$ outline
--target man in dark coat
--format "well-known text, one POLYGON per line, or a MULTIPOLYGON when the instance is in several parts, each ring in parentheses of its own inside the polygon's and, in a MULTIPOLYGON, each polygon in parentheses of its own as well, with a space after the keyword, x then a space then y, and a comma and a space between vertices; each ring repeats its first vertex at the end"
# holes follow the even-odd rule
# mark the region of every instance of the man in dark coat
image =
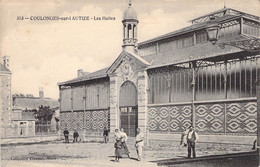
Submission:
POLYGON ((65 139, 65 143, 69 143, 69 132, 66 128, 63 133, 64 133, 65 139))
POLYGON ((103 132, 104 142, 105 143, 109 142, 108 141, 108 135, 109 133, 107 128, 105 127, 103 132))
POLYGON ((77 131, 75 130, 74 129, 73 139, 74 137, 73 143, 77 142, 78 140, 79 135, 77 131))

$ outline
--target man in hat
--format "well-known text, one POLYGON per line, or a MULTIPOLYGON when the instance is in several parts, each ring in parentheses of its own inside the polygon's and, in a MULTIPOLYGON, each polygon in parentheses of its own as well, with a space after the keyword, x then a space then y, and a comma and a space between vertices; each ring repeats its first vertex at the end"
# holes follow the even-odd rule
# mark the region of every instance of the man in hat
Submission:
POLYGON ((197 133, 195 131, 193 126, 190 126, 189 131, 187 135, 188 152, 188 158, 191 158, 191 149, 193 153, 193 158, 197 157, 196 156, 195 149, 195 143, 197 142, 198 138, 199 138, 197 133))

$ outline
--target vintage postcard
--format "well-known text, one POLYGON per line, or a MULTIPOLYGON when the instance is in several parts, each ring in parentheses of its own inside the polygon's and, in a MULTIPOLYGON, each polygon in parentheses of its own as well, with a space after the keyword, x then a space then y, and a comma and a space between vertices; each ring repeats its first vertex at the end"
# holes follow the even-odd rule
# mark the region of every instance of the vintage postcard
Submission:
POLYGON ((260 0, 254 0, 95 0, 24 0, 0 0, 0 63, 1 167, 41 167, 122 166, 151 166, 186 167, 190 166, 215 167, 259 166, 260 128, 259 110, 260 104, 260 0))

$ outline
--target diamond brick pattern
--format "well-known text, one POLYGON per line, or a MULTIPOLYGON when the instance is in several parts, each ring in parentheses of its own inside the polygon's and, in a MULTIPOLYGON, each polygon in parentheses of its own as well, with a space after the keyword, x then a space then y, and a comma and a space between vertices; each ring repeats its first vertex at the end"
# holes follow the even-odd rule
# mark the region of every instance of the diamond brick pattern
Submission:
POLYGON ((60 113, 61 120, 60 125, 62 130, 66 129, 64 128, 70 129, 71 127, 71 113, 69 112, 63 112, 65 113, 60 113))
POLYGON ((257 103, 255 102, 245 102, 241 103, 228 103, 227 106, 227 134, 238 134, 255 135, 257 132, 257 119, 256 121, 257 115, 257 103))
POLYGON ((191 125, 191 106, 185 105, 187 106, 180 106, 154 107, 150 107, 148 111, 149 117, 149 130, 152 131, 172 132, 182 132, 183 130, 191 125))
POLYGON ((75 112, 71 113, 72 118, 71 120, 71 124, 73 129, 83 129, 83 118, 84 112, 82 111, 80 112, 75 112))
POLYGON ((196 128, 197 131, 202 134, 224 134, 224 104, 202 104, 200 105, 196 105, 196 128))
POLYGON ((169 110, 170 116, 170 131, 173 132, 181 132, 185 129, 183 128, 188 128, 191 124, 191 106, 172 106, 174 107, 170 107, 170 112, 169 110))
POLYGON ((109 119, 110 115, 109 114, 109 110, 95 110, 93 111, 85 111, 84 120, 84 125, 87 131, 103 131, 104 127, 108 127, 109 129, 109 119))
POLYGON ((168 121, 167 117, 169 113, 168 112, 168 107, 153 107, 148 109, 150 110, 148 111, 149 115, 149 129, 152 131, 168 131, 168 121))
POLYGON ((92 111, 85 111, 85 115, 83 111, 71 112, 64 112, 60 114, 61 120, 61 129, 63 130, 66 128, 70 130, 79 129, 85 129, 88 131, 103 131, 103 130, 105 126, 109 128, 110 127, 109 122, 110 115, 109 114, 109 110, 96 110, 92 111))

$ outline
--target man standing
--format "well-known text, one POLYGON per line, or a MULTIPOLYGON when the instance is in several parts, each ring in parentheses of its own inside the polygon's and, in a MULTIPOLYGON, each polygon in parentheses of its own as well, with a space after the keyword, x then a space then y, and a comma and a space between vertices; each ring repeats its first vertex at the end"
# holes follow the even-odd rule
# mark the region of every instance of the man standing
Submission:
POLYGON ((136 142, 135 146, 137 151, 138 159, 138 161, 140 161, 142 157, 142 148, 144 145, 144 137, 142 132, 140 132, 140 128, 137 128, 136 142))
POLYGON ((125 152, 128 156, 129 159, 130 157, 130 153, 126 144, 127 138, 127 134, 125 133, 123 128, 121 128, 121 139, 122 145, 125 151, 125 152))
POLYGON ((65 143, 69 143, 69 132, 65 127, 64 133, 65 139, 65 143))
POLYGON ((192 126, 190 126, 189 131, 187 135, 188 152, 188 158, 191 158, 191 149, 193 153, 193 158, 197 157, 196 156, 195 149, 195 143, 196 143, 198 139, 198 135, 197 134, 194 130, 194 127, 192 126))
POLYGON ((75 130, 74 129, 73 139, 74 137, 73 143, 77 142, 78 140, 79 135, 77 131, 75 130))
POLYGON ((107 143, 108 141, 108 133, 109 133, 107 128, 105 126, 104 128, 103 135, 104 139, 104 143, 107 143))

